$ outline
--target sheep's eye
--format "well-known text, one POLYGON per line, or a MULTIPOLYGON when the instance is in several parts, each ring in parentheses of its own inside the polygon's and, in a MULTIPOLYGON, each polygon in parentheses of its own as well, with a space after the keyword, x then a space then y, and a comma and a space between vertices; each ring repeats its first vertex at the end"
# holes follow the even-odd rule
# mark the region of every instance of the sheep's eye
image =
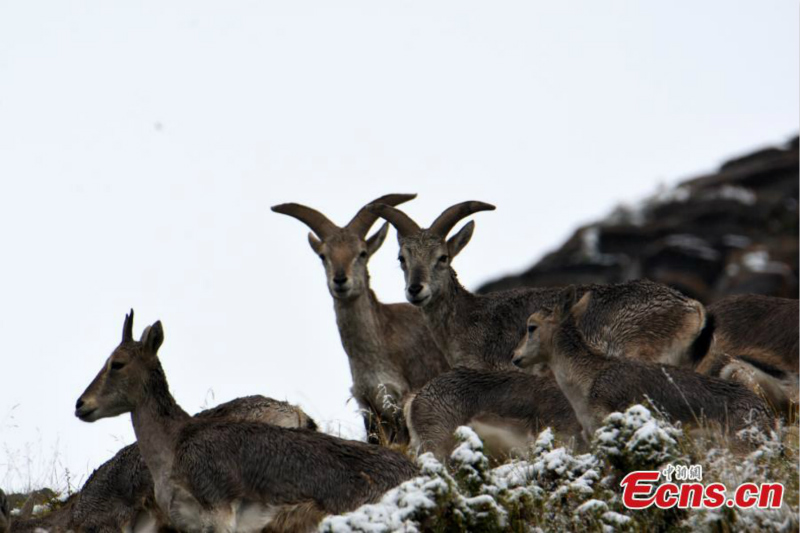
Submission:
POLYGON ((405 264, 406 260, 403 255, 402 257, 402 255, 398 257, 398 261, 402 264, 405 264))
POLYGON ((448 261, 449 257, 447 255, 443 255, 439 257, 438 260, 441 263, 445 263, 448 261))
POLYGON ((537 328, 537 326, 535 325, 529 325, 527 329, 528 329, 528 333, 530 334, 534 333, 537 328))
POLYGON ((360 254, 360 258, 365 258, 367 257, 367 253, 366 251, 362 251, 360 254))
POLYGON ((111 363, 111 370, 120 370, 126 365, 124 364, 126 363, 122 362, 115 361, 111 363))
POLYGON ((319 254, 319 258, 324 262, 326 258, 327 257, 323 254, 319 254))

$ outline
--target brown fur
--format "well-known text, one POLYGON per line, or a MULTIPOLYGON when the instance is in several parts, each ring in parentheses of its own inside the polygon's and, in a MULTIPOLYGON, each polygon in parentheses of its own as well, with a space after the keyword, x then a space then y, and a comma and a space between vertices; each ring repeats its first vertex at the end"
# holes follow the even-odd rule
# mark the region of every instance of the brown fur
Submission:
POLYGON ((711 350, 700 362, 695 368, 696 372, 706 375, 737 382, 761 397, 778 413, 791 419, 796 415, 798 407, 798 374, 775 373, 774 369, 768 373, 763 370, 763 363, 755 365, 742 358, 733 357, 712 346, 711 350))
POLYGON ((799 338, 800 310, 797 300, 749 294, 728 297, 709 306, 709 312, 714 316, 715 326, 716 350, 736 357, 752 359, 754 364, 762 364, 787 373, 798 373, 800 362, 799 338))
MULTIPOLYGON (((475 212, 494 209, 491 205, 480 202, 465 202, 446 209, 428 229, 423 229, 400 210, 387 205, 375 205, 368 208, 397 227, 400 249, 398 258, 405 277, 407 300, 422 309, 426 325, 452 367, 462 366, 486 372, 470 374, 458 369, 433 379, 419 392, 408 410, 412 418, 412 445, 444 455, 452 444, 451 432, 459 425, 471 423, 477 417, 490 418, 496 422, 505 418, 515 434, 521 420, 531 428, 552 425, 569 433, 576 423, 568 403, 550 378, 518 378, 525 393, 518 397, 507 391, 497 399, 498 384, 506 381, 515 347, 525 330, 525 321, 533 311, 553 306, 560 292, 558 288, 517 289, 481 295, 472 294, 459 283, 451 262, 471 240, 475 222, 470 221, 448 239, 447 234, 459 219, 475 212), (564 416, 560 419, 552 418, 556 412, 564 416)), ((609 286, 581 286, 579 292, 594 291, 595 297, 581 308, 580 327, 591 344, 616 356, 633 356, 648 360, 680 364, 690 361, 691 348, 705 325, 705 312, 702 304, 667 287, 644 280, 609 286)))
POLYGON ((566 289, 552 312, 539 311, 530 317, 529 322, 535 329, 529 333, 529 338, 539 338, 531 349, 522 348, 522 364, 544 363, 550 366, 560 387, 572 405, 587 437, 591 436, 604 417, 613 411, 622 411, 631 404, 651 401, 669 417, 687 424, 696 424, 706 420, 718 423, 733 431, 747 427, 751 422, 764 430, 770 430, 775 422, 772 412, 763 401, 749 390, 737 383, 699 374, 687 369, 623 358, 610 357, 592 348, 586 343, 577 326, 571 310, 577 299, 574 290, 566 289))
MULTIPOLYGON (((12 532, 32 532, 39 528, 53 532, 70 530, 92 532, 123 530, 127 526, 132 526, 139 520, 153 517, 163 527, 168 521, 159 510, 154 499, 152 478, 135 443, 125 447, 94 471, 79 492, 70 497, 62 506, 43 516, 25 519, 24 512, 13 520, 12 532)), ((302 427, 310 429, 316 428, 315 422, 302 409, 289 403, 261 396, 247 396, 224 403, 195 415, 199 419, 221 418, 230 420, 249 421, 272 424, 282 427, 302 427)), ((29 499, 30 504, 34 503, 33 497, 29 499)))
POLYGON ((529 375, 514 370, 484 371, 459 367, 436 378, 418 392, 406 405, 412 438, 411 444, 421 452, 432 452, 441 459, 445 459, 454 446, 453 433, 459 426, 481 423, 497 426, 504 422, 512 433, 532 437, 546 427, 551 427, 559 434, 569 437, 579 434, 580 426, 567 400, 561 393, 552 378, 529 375))
MULTIPOLYGON (((285 204, 272 208, 277 212, 296 217, 310 225, 319 238, 309 235, 310 246, 322 259, 335 310, 337 323, 343 347, 348 357, 353 381, 352 393, 363 413, 369 442, 407 444, 408 433, 400 405, 402 397, 448 369, 449 365, 426 329, 420 310, 409 304, 383 304, 370 288, 368 260, 382 245, 389 227, 385 225, 371 237, 366 238, 366 232, 377 217, 362 208, 353 220, 361 221, 354 230, 352 222, 344 227, 338 227, 317 211, 297 204, 285 204)), ((395 195, 385 196, 377 200, 395 205, 411 199, 414 195, 395 195)))
POLYGON ((155 500, 172 525, 181 530, 196 532, 229 528, 235 520, 247 520, 266 527, 277 511, 301 510, 308 516, 308 509, 301 504, 313 501, 327 513, 339 514, 376 500, 386 491, 417 474, 417 468, 403 455, 381 447, 345 440, 303 428, 284 428, 262 423, 235 421, 228 418, 192 418, 175 402, 156 352, 165 338, 159 321, 144 330, 140 342, 132 339, 132 313, 126 317, 122 342, 113 352, 76 404, 76 416, 87 423, 130 412, 140 452, 153 479, 155 500))
POLYGON ((306 502, 304 503, 286 506, 280 510, 270 525, 263 530, 263 533, 308 533, 316 530, 318 523, 328 514, 314 502, 306 502))
POLYGON ((708 310, 713 340, 707 352, 696 358, 695 365, 696 371, 703 374, 737 381, 763 397, 779 412, 787 416, 795 412, 799 403, 798 380, 798 366, 800 362, 800 352, 798 346, 800 315, 797 300, 749 294, 728 297, 709 306, 708 310))
MULTIPOLYGON (((474 230, 474 222, 469 222, 451 237, 433 229, 444 216, 452 223, 454 214, 465 215, 494 207, 480 202, 464 202, 447 209, 428 229, 422 229, 399 209, 386 205, 373 205, 368 208, 397 226, 400 249, 398 258, 405 277, 407 300, 422 309, 426 325, 451 366, 465 366, 481 369, 509 368, 514 348, 523 334, 527 318, 535 311, 552 306, 560 292, 560 288, 536 288, 516 289, 480 295, 469 292, 458 281, 452 262, 469 242, 474 230)), ((626 354, 645 360, 687 365, 691 359, 691 347, 704 327, 706 316, 702 304, 665 286, 644 280, 607 286, 597 285, 577 287, 580 295, 591 289, 596 295, 583 311, 578 325, 590 344, 612 355, 626 354)))

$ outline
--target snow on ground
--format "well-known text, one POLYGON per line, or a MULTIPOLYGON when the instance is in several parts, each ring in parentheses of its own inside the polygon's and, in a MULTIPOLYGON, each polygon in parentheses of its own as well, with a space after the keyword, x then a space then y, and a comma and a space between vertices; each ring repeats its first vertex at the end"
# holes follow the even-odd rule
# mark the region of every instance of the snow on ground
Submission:
POLYGON ((493 467, 478 436, 468 427, 460 427, 455 434, 458 443, 446 466, 427 453, 417 457, 420 475, 391 490, 377 503, 366 505, 350 513, 326 518, 320 526, 320 531, 330 533, 374 533, 438 531, 554 531, 579 530, 608 532, 684 528, 694 531, 740 530, 781 531, 798 530, 797 482, 782 508, 774 511, 733 509, 666 512, 653 508, 642 511, 629 511, 621 505, 619 481, 626 472, 640 469, 655 470, 667 463, 684 464, 702 464, 706 483, 720 481, 732 488, 744 481, 765 482, 784 476, 796 477, 797 448, 784 446, 780 434, 760 435, 756 429, 749 430, 758 447, 743 457, 734 454, 720 441, 703 446, 644 406, 636 405, 621 413, 612 413, 595 433, 589 454, 577 454, 570 447, 562 446, 549 428, 541 432, 524 457, 493 467))

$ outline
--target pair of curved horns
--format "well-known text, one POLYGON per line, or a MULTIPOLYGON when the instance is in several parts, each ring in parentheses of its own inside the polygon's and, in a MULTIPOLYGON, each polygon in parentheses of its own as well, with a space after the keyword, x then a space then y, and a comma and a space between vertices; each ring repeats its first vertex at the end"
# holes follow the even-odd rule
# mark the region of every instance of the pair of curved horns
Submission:
MULTIPOLYGON (((324 240, 340 229, 322 213, 312 208, 297 203, 287 203, 271 207, 272 211, 294 217, 307 225, 320 239, 324 240)), ((378 215, 368 210, 366 206, 361 208, 355 216, 344 228, 350 230, 363 239, 377 219, 378 215)), ((394 206, 414 199, 417 194, 388 194, 375 200, 367 205, 380 204, 394 206)))
MULTIPOLYGON (((451 206, 439 215, 427 231, 444 238, 460 220, 476 212, 496 210, 494 205, 478 201, 468 201, 451 206)), ((366 207, 369 211, 389 221, 397 230, 401 237, 406 237, 423 231, 416 222, 403 212, 389 205, 375 203, 366 207)))

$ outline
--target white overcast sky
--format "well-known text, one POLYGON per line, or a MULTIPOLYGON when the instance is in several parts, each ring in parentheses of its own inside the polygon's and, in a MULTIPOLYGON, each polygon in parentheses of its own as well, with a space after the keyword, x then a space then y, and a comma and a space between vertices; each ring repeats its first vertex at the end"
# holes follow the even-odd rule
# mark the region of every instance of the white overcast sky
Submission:
MULTIPOLYGON (((798 129, 798 8, 795 1, 550 2, 347 2, 69 1, 1 0, 0 5, 0 329, 0 487, 61 483, 68 468, 74 484, 134 437, 128 416, 86 424, 73 417, 74 403, 119 340, 125 311, 136 308, 135 332, 161 318, 167 338, 160 354, 175 397, 188 411, 253 392, 297 402, 327 428, 356 436, 363 432, 349 396, 350 380, 320 262, 309 249, 303 224, 268 211, 271 205, 292 200, 318 208, 341 225, 369 200, 388 192, 417 192, 420 198, 403 208, 424 225, 450 204, 473 198, 497 204, 497 212, 476 214, 476 235, 454 265, 468 287, 527 266, 562 241, 577 224, 605 215, 618 201, 634 201, 658 187, 715 168, 724 158, 784 140, 798 129)), ((374 287, 385 302, 403 300, 394 234, 370 263, 374 287)))

